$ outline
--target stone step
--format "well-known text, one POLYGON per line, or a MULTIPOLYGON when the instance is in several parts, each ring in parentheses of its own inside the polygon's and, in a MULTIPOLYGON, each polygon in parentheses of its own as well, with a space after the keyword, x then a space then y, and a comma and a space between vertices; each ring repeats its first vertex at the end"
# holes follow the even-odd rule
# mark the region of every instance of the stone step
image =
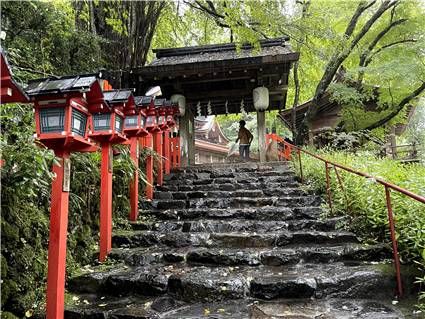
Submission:
POLYGON ((154 194, 154 199, 160 199, 173 200, 171 199, 183 200, 201 198, 218 198, 243 197, 248 197, 255 198, 269 196, 283 196, 281 197, 295 196, 300 197, 298 196, 306 195, 306 192, 298 188, 280 188, 278 189, 254 189, 252 190, 242 189, 230 191, 217 190, 211 191, 212 190, 206 191, 195 190, 193 191, 174 191, 170 192, 166 191, 156 191, 154 194))
POLYGON ((140 210, 140 216, 150 216, 157 219, 164 220, 177 220, 210 219, 224 219, 229 220, 233 219, 262 220, 282 220, 303 219, 318 219, 322 212, 322 208, 317 206, 295 207, 291 208, 274 206, 265 206, 261 207, 239 208, 197 208, 181 209, 153 210, 140 210))
POLYGON ((299 187, 301 185, 295 181, 288 181, 286 182, 273 182, 267 183, 261 182, 239 183, 235 182, 231 183, 196 185, 183 183, 183 182, 178 184, 176 183, 171 185, 169 184, 164 184, 163 186, 159 186, 155 189, 159 192, 163 191, 168 192, 174 192, 181 191, 185 192, 190 191, 225 191, 248 190, 259 190, 276 191, 280 190, 284 191, 288 188, 291 189, 299 187))
POLYGON ((173 173, 165 177, 164 181, 168 182, 174 180, 184 181, 193 180, 218 179, 222 178, 243 179, 256 179, 260 177, 271 176, 294 176, 295 172, 291 169, 284 170, 271 170, 248 172, 234 172, 226 170, 224 171, 197 172, 187 172, 173 173))
POLYGON ((257 247, 281 247, 293 244, 317 244, 321 243, 326 244, 331 244, 354 243, 359 241, 353 233, 344 231, 285 231, 264 233, 236 232, 222 233, 192 232, 190 233, 178 231, 172 231, 164 233, 153 231, 122 231, 114 234, 112 240, 113 247, 127 247, 131 248, 144 247, 150 247, 156 245, 178 248, 191 246, 196 247, 242 248, 257 247))
POLYGON ((121 298, 106 296, 101 300, 98 295, 88 294, 78 296, 78 300, 68 306, 65 312, 65 319, 121 318, 132 319, 196 319, 200 318, 211 319, 270 319, 274 318, 299 319, 316 319, 320 318, 335 319, 355 318, 372 319, 405 319, 404 315, 388 301, 369 299, 344 299, 340 298, 318 299, 279 299, 271 301, 266 301, 252 298, 232 300, 227 300, 211 303, 187 303, 169 296, 149 297, 132 296, 121 298))
POLYGON ((296 178, 294 174, 284 175, 269 176, 265 176, 260 174, 253 176, 250 174, 246 174, 246 176, 239 176, 232 178, 220 177, 222 178, 210 178, 190 180, 191 179, 183 180, 170 180, 166 182, 166 185, 176 185, 180 184, 191 185, 199 185, 222 184, 229 184, 235 183, 246 184, 262 182, 265 183, 280 183, 295 182, 296 178))
POLYGON ((188 172, 186 173, 219 172, 223 171, 226 172, 255 172, 259 171, 280 170, 285 170, 292 167, 292 163, 286 162, 276 162, 274 163, 269 163, 265 164, 257 163, 240 163, 222 164, 218 163, 210 164, 204 164, 178 168, 171 172, 175 174, 182 173, 188 172))
POLYGON ((208 219, 196 220, 174 221, 163 221, 159 222, 145 221, 141 221, 131 222, 130 224, 133 230, 148 230, 164 232, 172 231, 195 232, 213 232, 217 233, 230 232, 253 232, 260 233, 275 232, 283 230, 313 230, 328 231, 335 230, 337 223, 341 223, 346 219, 342 217, 335 217, 337 218, 319 219, 300 219, 284 221, 275 220, 269 221, 248 220, 244 219, 220 220, 212 220, 208 219))
POLYGON ((322 201, 320 197, 316 196, 287 196, 285 197, 243 197, 213 198, 207 198, 179 199, 167 199, 145 200, 140 202, 139 206, 143 209, 149 210, 150 209, 173 209, 196 208, 244 208, 268 206, 289 207, 319 206, 322 201))
POLYGON ((353 298, 393 298, 396 289, 392 265, 384 266, 380 264, 375 265, 358 262, 347 264, 342 263, 322 264, 303 264, 279 266, 269 266, 247 267, 242 266, 230 267, 217 267, 165 265, 156 264, 151 266, 131 268, 116 268, 110 271, 87 273, 71 279, 69 283, 69 291, 79 293, 95 293, 103 295, 126 296, 136 295, 155 296, 168 294, 177 299, 189 302, 208 302, 249 297, 267 300, 282 298, 328 298, 332 297, 353 298))
POLYGON ((284 248, 276 248, 271 249, 257 248, 242 248, 238 249, 230 248, 223 249, 217 248, 184 248, 176 249, 171 251, 167 248, 158 248, 154 247, 144 248, 116 248, 111 251, 110 258, 118 261, 122 261, 129 266, 141 266, 156 263, 183 263, 199 265, 204 265, 237 266, 242 265, 257 266, 262 265, 275 266, 293 264, 308 262, 326 263, 338 261, 379 261, 391 258, 391 253, 388 246, 384 245, 365 245, 352 243, 343 245, 295 245, 284 248))

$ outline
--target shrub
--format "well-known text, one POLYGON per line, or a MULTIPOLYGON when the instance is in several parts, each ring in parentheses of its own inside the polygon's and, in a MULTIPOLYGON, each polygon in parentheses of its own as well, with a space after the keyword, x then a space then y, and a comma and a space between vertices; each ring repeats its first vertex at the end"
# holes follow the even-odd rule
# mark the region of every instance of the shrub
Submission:
MULTIPOLYGON (((384 187, 373 180, 352 174, 340 169, 338 171, 341 178, 344 190, 340 186, 334 169, 331 165, 330 172, 333 213, 350 217, 349 227, 354 230, 366 241, 385 241, 390 242, 390 237, 384 187)), ((397 185, 421 196, 425 196, 425 167, 419 164, 404 164, 387 158, 381 159, 366 152, 361 152, 354 155, 346 152, 324 149, 315 152, 332 162, 338 163, 372 175, 397 185)), ((425 205, 396 191, 391 191, 391 196, 396 233, 402 262, 409 262, 413 260, 425 262, 422 258, 425 248, 425 205)), ((326 186, 325 163, 303 153, 302 157, 304 178, 308 184, 315 190, 323 194, 326 194, 326 186)))

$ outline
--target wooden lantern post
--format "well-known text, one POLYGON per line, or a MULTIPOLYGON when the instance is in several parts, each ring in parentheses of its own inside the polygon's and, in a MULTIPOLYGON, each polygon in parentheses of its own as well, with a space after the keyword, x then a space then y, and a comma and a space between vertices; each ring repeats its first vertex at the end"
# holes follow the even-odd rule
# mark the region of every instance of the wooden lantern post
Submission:
POLYGON ((171 129, 175 127, 176 123, 175 116, 179 114, 179 108, 177 103, 169 101, 166 101, 165 105, 167 106, 166 110, 167 122, 167 127, 164 133, 164 159, 165 173, 170 174, 172 164, 173 160, 173 137, 171 136, 172 132, 171 129))
MULTIPOLYGON (((99 261, 103 262, 111 250, 112 234, 112 185, 113 163, 113 154, 112 145, 125 142, 127 139, 123 132, 124 120, 125 117, 122 111, 123 106, 132 92, 131 90, 117 91, 103 91, 103 99, 89 105, 89 110, 92 115, 91 119, 89 135, 92 139, 100 143, 101 149, 101 181, 100 204, 100 246, 99 261)), ((108 87, 108 83, 104 83, 103 88, 108 87)))
POLYGON ((92 101, 102 100, 102 92, 99 80, 100 74, 93 75, 75 76, 34 80, 29 82, 26 92, 32 99, 35 107, 36 137, 46 146, 54 151, 59 160, 59 165, 53 165, 53 170, 55 177, 52 183, 48 264, 46 319, 62 319, 64 315, 64 298, 68 213, 68 208, 70 185, 70 173, 71 165, 69 156, 71 152, 80 152, 95 151, 99 148, 93 144, 88 136, 88 124, 91 116, 88 109, 92 101))
POLYGON ((167 129, 166 122, 166 109, 164 105, 166 99, 155 99, 154 102, 156 109, 158 128, 153 134, 154 146, 154 150, 158 155, 158 160, 156 161, 157 173, 157 182, 156 180, 157 185, 162 186, 163 182, 164 171, 163 158, 163 131, 167 129))
MULTIPOLYGON (((153 97, 146 97, 142 97, 142 101, 141 104, 146 114, 146 129, 149 134, 145 138, 145 147, 150 149, 154 149, 153 136, 160 130, 157 123, 157 113, 155 107, 155 101, 153 97)), ((146 178, 147 182, 146 191, 146 195, 147 199, 153 199, 153 157, 149 154, 146 159, 146 178)))
POLYGON ((170 132, 170 128, 168 125, 168 111, 171 107, 171 102, 164 99, 160 99, 162 100, 157 100, 158 125, 161 130, 157 136, 161 143, 156 147, 160 150, 161 156, 158 165, 158 170, 159 170, 157 182, 158 185, 162 185, 164 173, 169 175, 170 171, 169 159, 170 153, 170 140, 169 136, 170 132), (168 166, 168 171, 166 170, 168 166))
POLYGON ((126 119, 124 127, 124 131, 130 140, 130 155, 135 164, 136 170, 133 178, 130 184, 130 215, 129 217, 130 221, 136 221, 138 216, 139 187, 139 176, 138 171, 139 165, 140 145, 139 140, 148 134, 144 128, 146 121, 146 116, 140 107, 140 99, 131 95, 131 100, 127 102, 125 110, 126 114, 126 119))

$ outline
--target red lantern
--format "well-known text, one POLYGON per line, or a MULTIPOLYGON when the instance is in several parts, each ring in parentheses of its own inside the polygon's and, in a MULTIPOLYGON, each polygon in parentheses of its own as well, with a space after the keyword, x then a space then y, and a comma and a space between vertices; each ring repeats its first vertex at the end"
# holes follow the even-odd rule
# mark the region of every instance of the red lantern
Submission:
POLYGON ((95 105, 103 101, 103 96, 99 80, 100 74, 91 75, 71 76, 57 78, 37 79, 29 82, 26 92, 32 99, 35 107, 36 137, 48 147, 55 151, 56 156, 60 157, 60 163, 52 165, 55 177, 52 183, 48 262, 47 294, 46 317, 50 319, 64 318, 64 296, 67 230, 68 216, 68 208, 70 184, 70 151, 93 151, 98 149, 88 137, 88 124, 91 116, 88 110, 91 105, 95 105))
POLYGON ((126 104, 134 104, 134 99, 132 95, 132 90, 112 90, 103 92, 105 104, 106 105, 100 108, 91 108, 90 110, 92 115, 91 124, 90 137, 99 142, 119 143, 126 140, 124 129, 125 116, 123 110, 126 104))
POLYGON ((14 81, 9 65, 0 46, 1 63, 0 67, 1 77, 0 83, 1 93, 0 104, 10 103, 14 103, 18 102, 23 103, 29 103, 29 98, 19 85, 14 81))
POLYGON ((88 125, 91 119, 89 108, 93 101, 97 104, 103 97, 97 74, 91 75, 77 76, 31 80, 25 92, 33 99, 35 108, 36 137, 45 145, 49 148, 56 150, 64 150, 69 152, 76 151, 93 151, 94 145, 88 135, 88 125))

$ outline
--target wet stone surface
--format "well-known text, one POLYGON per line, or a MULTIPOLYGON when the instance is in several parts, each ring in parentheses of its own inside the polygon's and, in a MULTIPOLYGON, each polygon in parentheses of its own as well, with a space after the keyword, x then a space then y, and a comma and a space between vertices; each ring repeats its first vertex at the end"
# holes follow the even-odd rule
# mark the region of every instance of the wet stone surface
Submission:
MULTIPOLYGON (((68 290, 74 294, 64 318, 212 318, 223 318, 352 319, 356 318, 375 319, 405 318, 391 303, 395 293, 394 273, 387 261, 391 256, 391 250, 385 245, 363 245, 353 233, 338 228, 347 221, 342 217, 322 218, 321 199, 299 187, 291 166, 283 163, 270 163, 266 164, 251 163, 213 166, 209 165, 181 168, 165 178, 165 183, 155 191, 155 200, 140 202, 140 216, 145 219, 133 223, 125 230, 114 229, 113 249, 109 257, 115 264, 107 269, 101 268, 73 278, 68 283, 68 290)), ((414 277, 404 278, 405 286, 413 286, 414 277)))

